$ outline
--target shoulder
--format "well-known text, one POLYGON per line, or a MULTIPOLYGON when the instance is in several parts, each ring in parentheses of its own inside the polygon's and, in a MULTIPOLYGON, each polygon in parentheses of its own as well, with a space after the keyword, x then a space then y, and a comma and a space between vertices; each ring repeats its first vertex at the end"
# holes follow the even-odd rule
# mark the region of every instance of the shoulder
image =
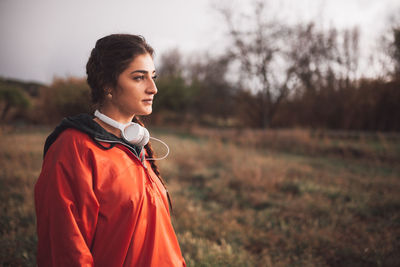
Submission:
POLYGON ((91 148, 96 146, 94 142, 91 137, 90 137, 85 133, 73 128, 68 128, 61 133, 54 142, 49 148, 46 154, 46 157, 50 156, 52 157, 57 156, 76 154, 81 156, 87 153, 91 148))
POLYGON ((64 141, 73 142, 86 142, 91 140, 91 139, 88 134, 85 133, 74 128, 68 128, 61 133, 57 139, 56 142, 60 140, 64 141))
POLYGON ((60 134, 56 141, 55 141, 53 145, 61 144, 62 145, 73 145, 81 147, 85 147, 89 146, 94 143, 91 137, 87 134, 76 129, 72 128, 68 128, 60 134))

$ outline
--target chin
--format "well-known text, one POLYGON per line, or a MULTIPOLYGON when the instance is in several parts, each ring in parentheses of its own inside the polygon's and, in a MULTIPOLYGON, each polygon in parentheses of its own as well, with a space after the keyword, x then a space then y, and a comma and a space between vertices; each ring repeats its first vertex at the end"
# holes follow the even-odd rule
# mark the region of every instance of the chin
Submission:
POLYGON ((144 111, 137 115, 145 116, 146 115, 150 115, 152 113, 152 109, 144 111))

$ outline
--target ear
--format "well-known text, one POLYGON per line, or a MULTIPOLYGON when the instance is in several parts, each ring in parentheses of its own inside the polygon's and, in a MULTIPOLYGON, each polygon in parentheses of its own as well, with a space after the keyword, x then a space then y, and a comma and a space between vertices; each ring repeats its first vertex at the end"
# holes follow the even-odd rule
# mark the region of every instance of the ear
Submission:
POLYGON ((104 90, 105 95, 107 98, 111 98, 112 96, 112 92, 113 92, 112 88, 108 87, 107 86, 104 90))

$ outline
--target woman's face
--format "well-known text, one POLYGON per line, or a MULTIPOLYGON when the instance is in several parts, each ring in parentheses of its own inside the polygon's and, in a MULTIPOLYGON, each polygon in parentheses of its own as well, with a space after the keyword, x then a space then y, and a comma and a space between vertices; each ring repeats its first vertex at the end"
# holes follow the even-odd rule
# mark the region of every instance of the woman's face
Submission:
POLYGON ((116 87, 112 89, 111 103, 118 111, 120 115, 128 117, 134 115, 149 115, 152 111, 152 106, 154 95, 158 92, 154 80, 156 77, 155 68, 152 57, 148 53, 137 56, 119 76, 118 78, 116 87))

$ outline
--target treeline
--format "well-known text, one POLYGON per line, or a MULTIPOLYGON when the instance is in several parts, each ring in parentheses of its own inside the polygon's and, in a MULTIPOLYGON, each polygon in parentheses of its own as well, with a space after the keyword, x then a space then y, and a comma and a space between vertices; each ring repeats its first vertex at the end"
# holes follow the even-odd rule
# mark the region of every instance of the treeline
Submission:
MULTIPOLYGON (((383 131, 400 131, 400 79, 395 79, 391 81, 364 79, 356 83, 334 89, 328 88, 312 92, 306 92, 283 100, 272 118, 270 127, 281 128, 297 127, 383 131)), ((217 67, 224 62, 209 65, 197 65, 196 72, 192 73, 195 77, 190 82, 182 77, 182 70, 170 73, 163 73, 157 81, 158 91, 154 105, 154 111, 150 118, 151 123, 161 125, 195 125, 217 127, 259 127, 260 117, 260 94, 254 94, 240 88, 235 88, 224 79, 219 78, 224 69, 217 67)), ((32 96, 21 87, 8 85, 4 80, 0 82, 1 114, 2 123, 20 122, 40 124, 53 124, 58 122, 62 117, 83 112, 91 112, 89 89, 84 78, 68 78, 66 79, 57 79, 49 86, 37 86, 37 96, 32 96)))
MULTIPOLYGON (((222 58, 205 60, 204 63, 184 64, 179 63, 181 57, 177 51, 173 51, 162 57, 161 75, 157 83, 159 91, 157 95, 154 108, 153 121, 157 123, 194 124, 222 127, 243 127, 262 128, 264 120, 263 113, 266 108, 263 92, 254 93, 229 82, 226 71, 227 67, 226 59, 222 58)), ((385 80, 380 78, 374 79, 365 78, 353 81, 332 78, 332 81, 313 90, 300 87, 292 94, 280 100, 268 126, 276 128, 300 127, 330 129, 389 131, 400 131, 400 79, 385 80)))
MULTIPOLYGON (((262 128, 271 127, 280 128, 299 127, 331 129, 385 131, 400 131, 400 23, 393 23, 380 46, 382 51, 376 51, 368 58, 386 58, 380 69, 371 63, 371 68, 376 68, 367 76, 361 70, 362 57, 359 46, 360 34, 356 28, 340 31, 334 28, 323 29, 314 23, 308 23, 293 25, 274 19, 266 15, 267 10, 263 1, 255 2, 254 8, 251 14, 238 14, 227 8, 218 9, 228 28, 228 45, 223 54, 199 53, 195 55, 182 55, 177 48, 165 53, 156 59, 159 77, 157 81, 158 93, 155 99, 153 113, 150 117, 150 123, 161 125, 196 125, 218 127, 245 127, 262 128)), ((82 112, 91 112, 89 89, 84 78, 55 79, 50 86, 20 83, 4 79, 0 81, 0 109, 2 122, 24 121, 34 123, 57 123, 62 117, 82 112)))

